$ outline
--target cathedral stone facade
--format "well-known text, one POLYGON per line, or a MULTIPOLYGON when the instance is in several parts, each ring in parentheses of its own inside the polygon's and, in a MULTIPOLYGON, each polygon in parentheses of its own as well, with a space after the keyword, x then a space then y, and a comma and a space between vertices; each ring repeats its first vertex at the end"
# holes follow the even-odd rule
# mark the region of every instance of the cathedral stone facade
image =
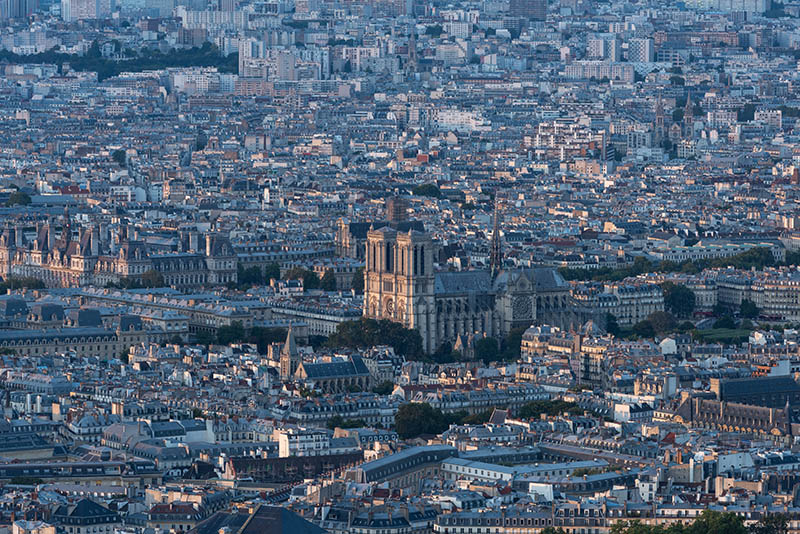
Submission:
POLYGON ((569 287, 554 269, 478 270, 455 272, 434 272, 435 244, 429 234, 413 230, 402 232, 389 227, 368 231, 366 244, 365 291, 363 315, 368 318, 392 320, 419 331, 425 352, 434 352, 442 343, 454 343, 458 337, 474 334, 500 338, 516 327, 527 327, 536 323, 546 323, 564 327, 580 323, 580 318, 574 316, 569 287))

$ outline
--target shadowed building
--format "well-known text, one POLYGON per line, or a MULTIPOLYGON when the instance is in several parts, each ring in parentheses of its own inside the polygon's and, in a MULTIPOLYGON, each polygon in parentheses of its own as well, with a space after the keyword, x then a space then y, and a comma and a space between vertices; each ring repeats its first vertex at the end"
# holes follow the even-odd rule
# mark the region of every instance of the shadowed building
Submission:
POLYGON ((258 505, 254 508, 237 510, 230 512, 217 512, 191 530, 190 534, 218 534, 222 532, 228 532, 232 534, 324 534, 326 531, 287 509, 280 507, 258 505))
POLYGON ((509 9, 511 16, 543 21, 546 20, 548 1, 546 0, 510 0, 509 9))
POLYGON ((793 435, 790 410, 788 406, 782 409, 751 405, 690 396, 686 395, 676 411, 674 419, 678 422, 694 427, 725 432, 733 432, 777 438, 789 438, 793 435))
POLYGON ((764 377, 736 379, 725 379, 711 378, 710 389, 715 395, 717 400, 775 408, 784 408, 788 403, 791 407, 800 405, 800 385, 790 376, 764 377))
POLYGON ((295 379, 307 382, 327 393, 340 393, 353 390, 366 391, 371 385, 371 376, 368 369, 360 356, 354 355, 345 360, 317 363, 301 362, 294 374, 295 379))

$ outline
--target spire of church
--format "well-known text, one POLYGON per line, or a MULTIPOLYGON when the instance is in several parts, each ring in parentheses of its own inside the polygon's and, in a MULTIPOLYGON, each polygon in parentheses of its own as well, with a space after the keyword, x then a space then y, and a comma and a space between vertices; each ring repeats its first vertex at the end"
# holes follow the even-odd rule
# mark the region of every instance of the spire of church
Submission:
POLYGON ((687 97, 685 106, 684 111, 684 118, 692 118, 693 116, 693 107, 691 101, 691 96, 689 92, 687 92, 687 97))
POLYGON ((280 352, 279 359, 280 376, 282 380, 290 380, 299 366, 299 354, 296 343, 295 338, 291 324, 290 325, 287 334, 286 340, 280 352))
POLYGON ((287 334, 286 340, 282 349, 281 353, 292 357, 297 355, 298 351, 293 330, 291 324, 288 329, 287 334))
POLYGON ((659 142, 659 145, 665 136, 665 123, 664 110, 662 98, 661 94, 659 93, 655 109, 655 130, 658 144, 659 142))
POLYGON ((684 136, 690 138, 693 136, 693 128, 694 124, 693 111, 693 107, 691 101, 691 95, 687 91, 687 97, 686 104, 684 110, 684 115, 683 119, 684 123, 684 136))
POLYGON ((490 245, 490 269, 493 277, 497 275, 502 268, 503 260, 502 244, 501 241, 499 227, 499 221, 498 202, 496 198, 495 203, 493 229, 490 245))
POLYGON ((417 55, 416 32, 416 28, 414 23, 409 26, 410 33, 408 43, 408 58, 406 66, 407 70, 412 73, 417 71, 417 55))

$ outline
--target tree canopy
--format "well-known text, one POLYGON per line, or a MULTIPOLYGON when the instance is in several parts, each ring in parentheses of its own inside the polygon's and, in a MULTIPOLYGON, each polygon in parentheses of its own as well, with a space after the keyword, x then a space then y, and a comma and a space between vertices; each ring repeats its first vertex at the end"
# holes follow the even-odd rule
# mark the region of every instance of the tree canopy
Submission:
POLYGON ((696 301, 696 297, 693 291, 684 285, 680 284, 675 284, 671 282, 666 282, 661 285, 664 295, 664 302, 666 310, 678 317, 689 317, 694 311, 696 301))
MULTIPOLYGON (((705 510, 691 524, 674 523, 668 526, 662 525, 647 525, 637 521, 623 521, 615 523, 611 529, 611 534, 748 534, 748 530, 741 517, 731 512, 721 512, 705 510)), ((760 532, 757 534, 779 534, 774 532, 760 532)))
POLYGON ((755 247, 748 250, 727 258, 717 258, 709 260, 689 260, 678 263, 670 261, 652 262, 642 257, 636 257, 630 266, 615 269, 609 268, 590 269, 572 268, 559 268, 559 273, 567 280, 575 280, 616 281, 650 272, 658 272, 662 273, 679 272, 696 273, 706 268, 716 268, 733 267, 739 269, 762 269, 766 267, 775 265, 775 259, 770 249, 765 247, 755 247))
POLYGON ((314 271, 302 268, 303 267, 294 267, 285 273, 285 278, 288 280, 294 280, 301 279, 303 283, 304 290, 317 289, 320 287, 320 280, 318 275, 314 271))
POLYGON ((582 414, 583 410, 575 403, 564 401, 560 400, 549 400, 533 401, 526 404, 520 408, 519 417, 524 418, 538 418, 543 414, 550 416, 556 416, 568 412, 574 414, 582 414))
POLYGON ((336 279, 334 273, 332 269, 327 269, 324 274, 320 281, 320 288, 326 291, 336 291, 337 288, 336 283, 336 279))
POLYGON ((220 72, 232 73, 238 71, 238 53, 223 56, 217 46, 207 41, 202 46, 188 49, 173 49, 165 53, 157 49, 142 48, 121 61, 102 57, 98 42, 94 41, 85 55, 63 53, 54 48, 42 53, 23 55, 16 54, 8 50, 0 50, 0 61, 16 64, 53 64, 58 65, 69 64, 71 69, 83 72, 97 72, 99 82, 124 72, 140 72, 150 70, 160 70, 171 67, 217 67, 220 72))
POLYGON ((366 318, 361 318, 357 320, 343 322, 338 325, 335 333, 330 336, 327 343, 329 347, 367 348, 377 345, 388 345, 393 347, 396 353, 410 359, 425 357, 422 348, 422 339, 418 331, 411 329, 407 329, 398 323, 387 320, 377 320, 366 318))
POLYGON ((353 275, 352 282, 352 287, 354 291, 358 294, 363 294, 365 282, 364 281, 364 274, 365 270, 364 267, 358 267, 353 275))
POLYGON ((434 184, 422 184, 413 188, 412 193, 416 196, 423 196, 435 198, 441 198, 441 193, 438 187, 434 184))
POLYGON ((395 430, 401 439, 408 439, 417 437, 423 434, 438 434, 447 429, 449 425, 442 412, 433 408, 429 403, 407 403, 400 406, 395 417, 395 430))
POLYGON ((234 321, 229 325, 222 326, 217 329, 217 336, 205 333, 197 333, 195 336, 197 343, 206 345, 216 343, 223 345, 228 345, 234 343, 247 343, 256 345, 259 353, 263 354, 267 352, 268 346, 273 343, 283 342, 286 338, 287 333, 286 329, 280 328, 261 327, 255 326, 247 330, 240 321, 234 321))
POLYGON ((46 287, 43 281, 32 277, 9 277, 0 283, 0 292, 7 292, 8 290, 27 289, 43 289, 46 287))
POLYGON ((740 313, 741 317, 752 319, 759 317, 760 311, 756 304, 752 301, 748 299, 743 299, 740 305, 740 313))
POLYGON ((15 191, 11 193, 6 203, 7 206, 22 205, 29 205, 31 202, 31 197, 27 194, 21 191, 15 191))

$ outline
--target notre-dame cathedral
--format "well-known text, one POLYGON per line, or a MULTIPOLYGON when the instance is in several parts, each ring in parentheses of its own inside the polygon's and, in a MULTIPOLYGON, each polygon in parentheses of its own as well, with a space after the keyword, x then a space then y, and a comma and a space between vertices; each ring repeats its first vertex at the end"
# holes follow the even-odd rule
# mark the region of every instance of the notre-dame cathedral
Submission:
POLYGON ((459 336, 482 335, 498 338, 505 336, 513 328, 545 323, 567 328, 579 322, 580 318, 575 316, 568 285, 555 270, 547 268, 504 270, 496 218, 492 239, 490 269, 455 272, 434 272, 434 259, 437 248, 429 234, 412 229, 406 232, 388 226, 368 231, 366 243, 365 293, 363 315, 370 318, 391 320, 420 331, 425 352, 433 352, 443 343, 454 343, 459 336))

